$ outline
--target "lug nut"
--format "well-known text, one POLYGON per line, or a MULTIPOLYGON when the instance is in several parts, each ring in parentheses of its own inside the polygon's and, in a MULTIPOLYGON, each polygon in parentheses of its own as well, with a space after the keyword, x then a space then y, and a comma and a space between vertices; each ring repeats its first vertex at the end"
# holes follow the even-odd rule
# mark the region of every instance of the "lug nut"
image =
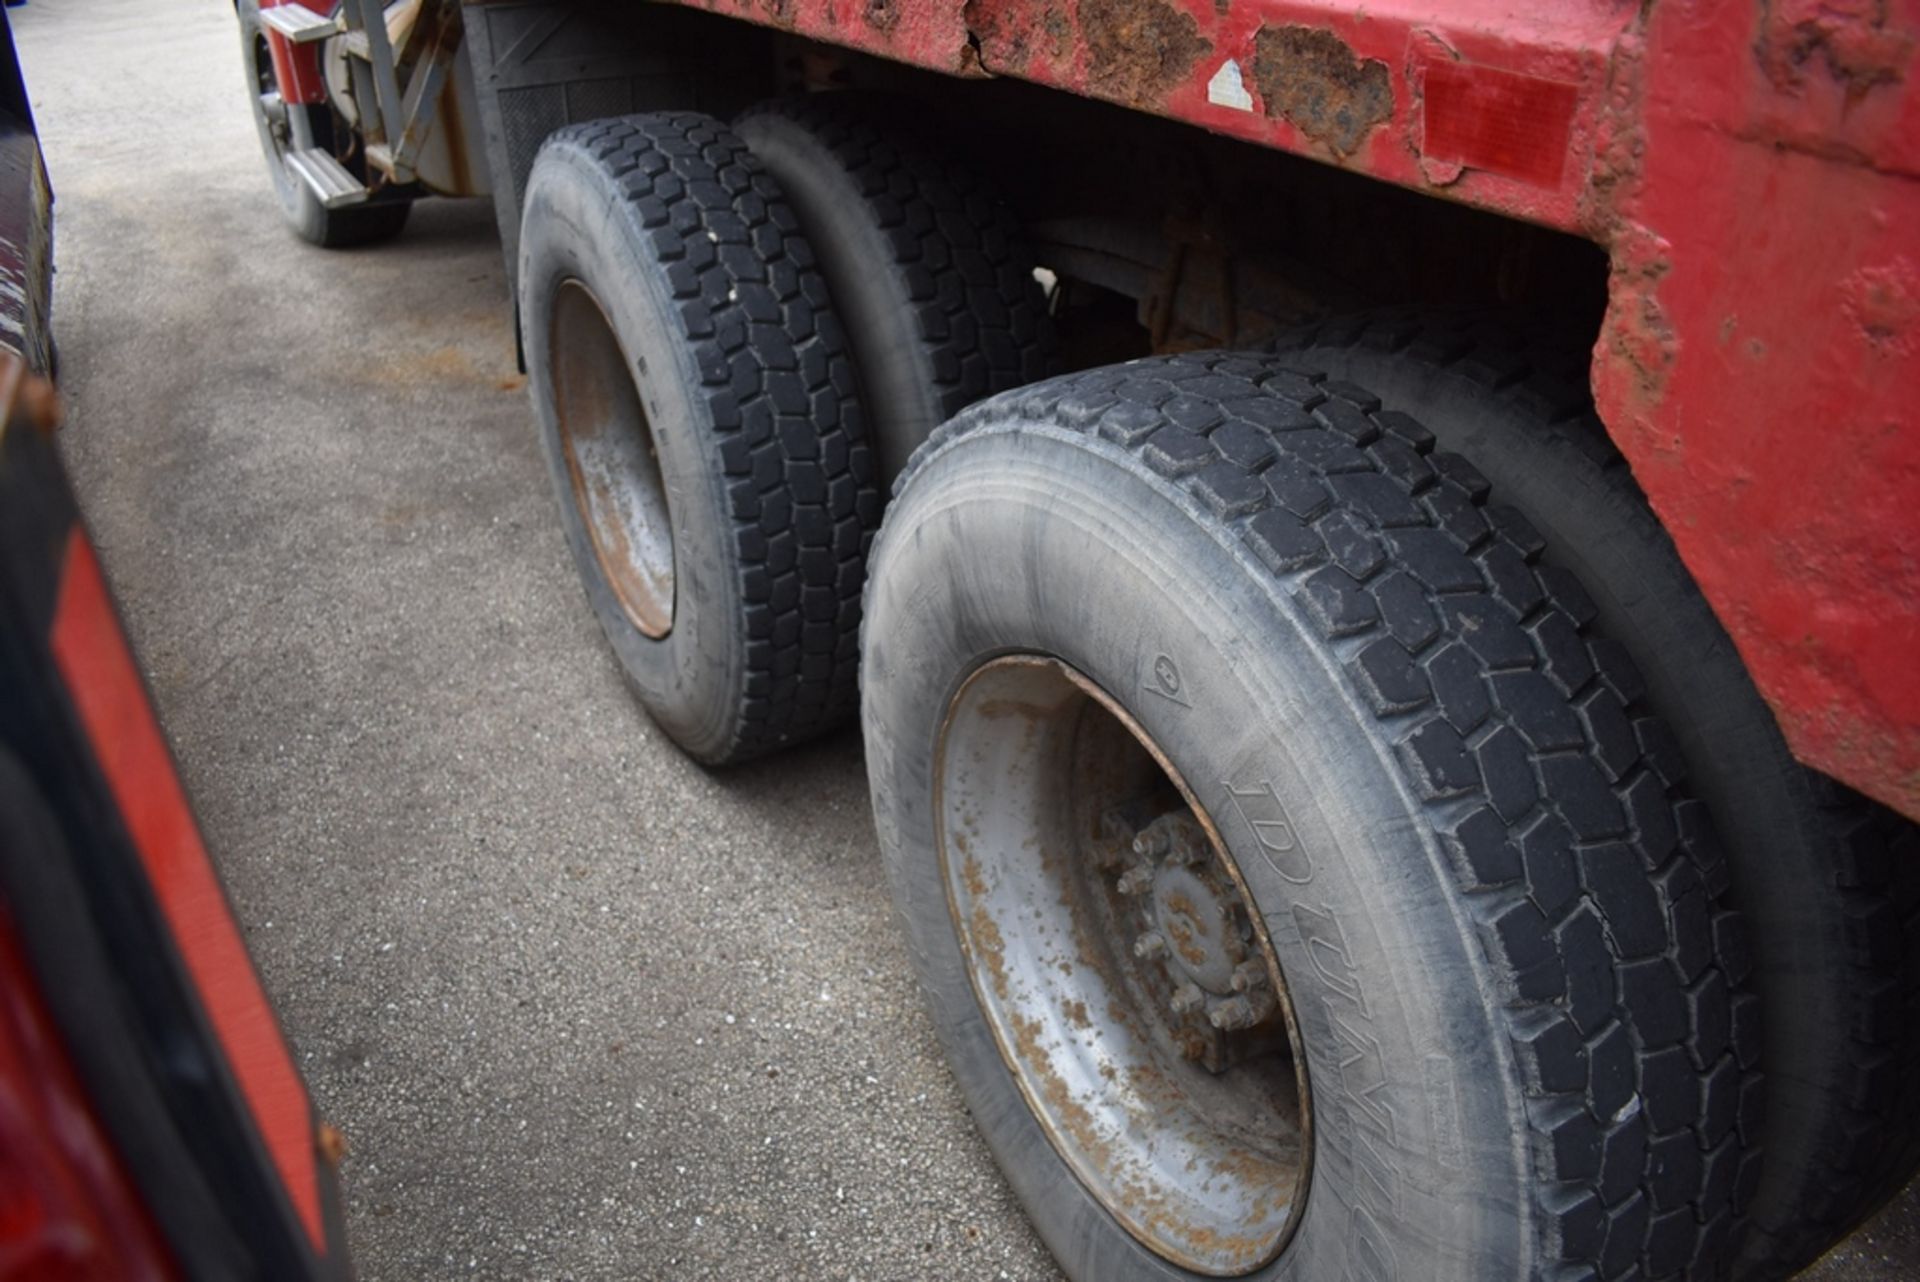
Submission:
POLYGON ((1177 1014, 1186 1014, 1197 1009, 1205 1004, 1205 996, 1197 986, 1190 982, 1183 982, 1175 989, 1170 1002, 1172 1010, 1177 1014))
POLYGON ((1231 986, 1236 993, 1248 993, 1265 987, 1269 981, 1269 975, 1266 967, 1259 960, 1241 962, 1234 970, 1231 981, 1231 986))
POLYGON ((1191 817, 1183 811, 1161 815, 1140 832, 1133 842, 1134 852, 1145 859, 1155 859, 1164 855, 1168 864, 1189 865, 1202 860, 1207 849, 1204 837, 1191 817))
POLYGON ((1247 1028, 1258 1022, 1259 1018, 1252 1005, 1245 996, 1236 996, 1220 1002, 1209 1013, 1209 1022, 1216 1028, 1227 1031, 1247 1028))
POLYGON ((1206 844, 1203 837, 1195 831, 1191 825, 1183 824, 1174 829, 1165 861, 1171 864, 1189 866, 1202 862, 1206 852, 1206 844))
POLYGON ((1118 878, 1117 887, 1121 894, 1132 896, 1146 893, 1151 887, 1155 871, 1150 865, 1138 864, 1129 869, 1118 878))
POLYGON ((1276 1009, 1278 1003, 1271 992, 1263 986, 1215 1004, 1209 1012, 1209 1019, 1213 1026, 1224 1031, 1232 1031, 1251 1027, 1267 1019, 1276 1009))
POLYGON ((1163 936, 1157 932, 1149 931, 1139 936, 1134 943, 1133 952, 1136 957, 1145 960, 1157 960, 1166 956, 1169 951, 1167 942, 1163 936))

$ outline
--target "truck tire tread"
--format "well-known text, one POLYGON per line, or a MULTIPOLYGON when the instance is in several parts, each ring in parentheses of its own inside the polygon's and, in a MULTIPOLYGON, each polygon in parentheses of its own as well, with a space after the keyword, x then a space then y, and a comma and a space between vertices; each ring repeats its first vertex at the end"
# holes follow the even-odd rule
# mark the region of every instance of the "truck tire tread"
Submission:
MULTIPOLYGON (((1783 739, 1773 730, 1771 782, 1797 798, 1810 856, 1832 875, 1819 890, 1844 924, 1848 971, 1831 977, 1825 999, 1843 1008, 1846 1044, 1828 1058, 1833 1075, 1815 1152, 1779 1156, 1792 1186, 1777 1199, 1789 1211, 1755 1217, 1740 1275, 1782 1278, 1818 1255, 1910 1178, 1920 1157, 1920 829, 1898 815, 1790 759, 1783 739)), ((1344 353, 1389 356, 1470 384, 1530 424, 1564 469, 1587 467, 1618 497, 1611 514, 1628 525, 1621 533, 1650 555, 1670 559, 1672 574, 1706 628, 1718 627, 1596 412, 1587 383, 1593 338, 1563 312, 1490 306, 1392 308, 1322 321, 1287 334, 1276 345, 1281 354, 1319 368, 1344 353)), ((1756 693, 1748 688, 1751 716, 1771 719, 1756 693)), ((1730 873, 1737 898, 1743 873, 1737 850, 1730 873)), ((1793 1040, 1793 1030, 1774 1022, 1769 1038, 1793 1040)), ((1737 653, 1723 640, 1720 661, 1738 663, 1737 653)), ((1696 771, 1695 788, 1713 799, 1696 771)))
MULTIPOLYGON (((877 435, 886 431, 894 409, 925 420, 924 433, 985 396, 1034 382, 1053 372, 1054 332, 1021 227, 1010 206, 970 167, 957 161, 903 123, 897 101, 887 117, 888 98, 835 91, 771 100, 744 111, 735 126, 752 138, 756 121, 772 117, 798 128, 857 192, 863 217, 884 243, 887 261, 852 263, 844 281, 827 272, 846 324, 858 332, 850 289, 884 278, 895 297, 887 299, 879 323, 911 327, 923 368, 916 389, 931 405, 894 407, 877 404, 868 380, 868 409, 877 435)), ((826 264, 825 229, 808 225, 808 210, 801 204, 800 214, 826 264)), ((821 214, 840 220, 849 214, 844 204, 821 214)))

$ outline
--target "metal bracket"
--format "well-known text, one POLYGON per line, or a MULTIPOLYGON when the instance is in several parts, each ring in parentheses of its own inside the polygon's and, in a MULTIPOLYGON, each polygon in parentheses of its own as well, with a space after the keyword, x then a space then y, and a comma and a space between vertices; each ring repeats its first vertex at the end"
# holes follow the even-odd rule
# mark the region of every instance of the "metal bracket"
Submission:
POLYGON ((419 0, 403 35, 400 49, 396 52, 389 35, 386 10, 377 0, 341 0, 339 15, 355 103, 359 106, 367 164, 399 184, 413 181, 415 163, 434 121, 439 96, 462 36, 460 9, 448 0, 419 0), (408 63, 411 68, 403 87, 399 70, 408 63))

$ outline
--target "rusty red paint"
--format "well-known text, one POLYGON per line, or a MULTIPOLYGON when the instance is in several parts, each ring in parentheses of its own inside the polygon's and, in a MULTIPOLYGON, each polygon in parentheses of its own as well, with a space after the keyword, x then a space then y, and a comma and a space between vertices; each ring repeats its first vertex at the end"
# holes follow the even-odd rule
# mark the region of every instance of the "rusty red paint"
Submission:
POLYGON ((1574 98, 1565 123, 1565 154, 1573 159, 1557 182, 1545 185, 1491 167, 1452 173, 1444 190, 1447 198, 1568 230, 1581 230, 1584 162, 1606 95, 1611 50, 1638 10, 1630 0, 1585 0, 1516 14, 1507 0, 1457 0, 1437 16, 1433 6, 1405 0, 1363 7, 1323 0, 972 0, 962 5, 889 0, 878 22, 866 0, 671 0, 950 74, 1016 77, 1202 126, 1209 130, 1323 159, 1400 184, 1435 190, 1421 165, 1422 116, 1416 79, 1433 58, 1461 59, 1481 69, 1568 85, 1574 98), (1253 92, 1263 42, 1268 56, 1277 73, 1250 108, 1210 100, 1207 85, 1230 60, 1253 92), (1322 86, 1292 104, 1271 100, 1300 85, 1278 71, 1311 71, 1322 86))
POLYGON ((1566 168, 1579 89, 1577 85, 1444 59, 1427 65, 1421 77, 1421 152, 1427 161, 1498 173, 1547 188, 1558 187, 1566 168))
POLYGON ((1779 4, 1737 12, 1703 3, 1656 6, 1620 101, 1631 112, 1619 129, 1635 146, 1597 205, 1616 265, 1611 311, 1593 372, 1602 414, 1802 758, 1914 816, 1920 813, 1920 422, 1920 98, 1910 90, 1920 5, 1779 4))
POLYGON ((1134 107, 1149 107, 1191 75, 1193 69, 1212 49, 1192 14, 1165 0, 1078 0, 1077 13, 1085 45, 1087 85, 1092 95, 1134 107))
POLYGON ((1887 0, 1765 0, 1757 50, 1775 89, 1790 93, 1800 91, 1810 78, 1825 77, 1840 85, 1850 98, 1860 98, 1878 86, 1899 82, 1914 51, 1915 33, 1887 23, 1887 0))
POLYGON ((1342 159, 1355 153, 1375 129, 1393 119, 1395 101, 1391 74, 1385 61, 1359 56, 1338 36, 1321 28, 1268 24, 1256 31, 1251 79, 1269 116, 1283 117, 1298 133, 1342 159))
POLYGON ((90 543, 77 526, 68 541, 50 643, 55 661, 94 749, 169 927, 261 1137, 314 1250, 324 1256, 326 1249, 310 1103, 213 869, 110 600, 90 543))

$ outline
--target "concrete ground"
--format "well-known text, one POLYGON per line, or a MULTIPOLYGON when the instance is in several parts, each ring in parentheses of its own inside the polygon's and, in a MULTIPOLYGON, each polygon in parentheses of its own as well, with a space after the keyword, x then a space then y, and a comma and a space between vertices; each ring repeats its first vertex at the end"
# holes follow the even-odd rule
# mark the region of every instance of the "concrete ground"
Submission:
MULTIPOLYGON (((888 912, 854 735, 723 775, 690 766, 633 706, 573 580, 516 370, 492 217, 485 203, 424 203, 396 245, 336 254, 299 245, 282 229, 249 121, 228 0, 35 0, 11 11, 58 198, 56 325, 71 413, 64 448, 202 820, 321 1111, 346 1131, 348 1222, 362 1278, 1052 1279, 1057 1275, 999 1178, 947 1075, 888 912)), ((1913 1190, 1809 1275, 1836 1282, 1920 1277, 1920 1198, 1913 1190)))

